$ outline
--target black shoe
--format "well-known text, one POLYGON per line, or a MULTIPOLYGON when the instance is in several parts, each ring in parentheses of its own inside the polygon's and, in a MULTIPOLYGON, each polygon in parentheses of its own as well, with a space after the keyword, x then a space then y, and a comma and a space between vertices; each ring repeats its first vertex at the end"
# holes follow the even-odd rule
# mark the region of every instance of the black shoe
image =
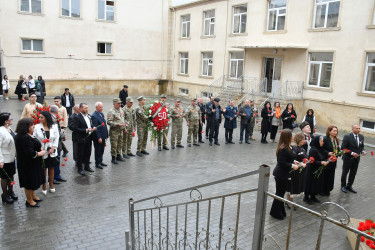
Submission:
POLYGON ((306 197, 304 197, 303 201, 308 204, 311 205, 312 203, 310 199, 306 197))
POLYGON ((182 145, 176 145, 176 147, 180 148, 184 148, 184 146, 182 145))
POLYGON ((200 140, 199 143, 204 143, 204 141, 200 140))
POLYGON ((144 150, 140 152, 143 154, 148 155, 150 154, 146 151, 144 150))
POLYGON ((209 139, 208 135, 207 137, 206 135, 205 139, 209 139))
POLYGON ((125 154, 123 154, 123 158, 130 159, 130 156, 129 156, 125 154))
POLYGON ((265 142, 263 143, 268 144, 268 141, 266 140, 263 141, 265 142))
POLYGON ((160 147, 158 147, 158 151, 162 151, 162 148, 160 147))
POLYGON ((64 152, 62 156, 62 158, 65 158, 66 157, 68 152, 64 152))
POLYGON ((131 153, 126 154, 129 156, 134 157, 136 156, 134 154, 130 152, 131 153))
POLYGON ((41 206, 37 203, 33 205, 29 204, 26 200, 26 207, 37 208, 38 208, 41 206))
POLYGON ((231 144, 236 144, 234 142, 230 141, 230 142, 227 143, 231 144))
POLYGON ((89 166, 87 167, 85 167, 84 170, 90 172, 94 172, 93 168, 92 170, 89 166))
POLYGON ((61 178, 56 178, 55 180, 59 181, 60 182, 66 182, 68 180, 61 178))
MULTIPOLYGON (((226 141, 225 144, 228 144, 228 141, 226 141)), ((216 144, 216 143, 215 142, 215 144, 216 144)))
POLYGON ((192 145, 197 146, 201 146, 199 144, 195 143, 192 145))
POLYGON ((191 147, 191 144, 189 144, 186 146, 191 147))
POLYGON ((242 141, 239 141, 239 144, 242 144, 242 141))
POLYGON ((11 191, 7 194, 14 200, 18 200, 18 196, 13 192, 15 191, 11 191))
POLYGON ((83 176, 86 176, 86 173, 82 170, 78 170, 78 173, 83 176))
POLYGON ((55 180, 54 179, 53 184, 59 185, 61 183, 59 181, 55 180))
POLYGON ((141 152, 137 152, 136 155, 140 157, 142 157, 143 156, 141 152))
POLYGON ((169 150, 170 149, 166 146, 163 146, 164 151, 165 150, 169 150))
POLYGON ((115 164, 119 164, 118 163, 115 156, 112 156, 112 158, 111 163, 115 164))
POLYGON ((213 143, 218 146, 219 146, 221 145, 217 142, 213 143))
POLYGON ((3 195, 5 194, 1 195, 2 201, 3 203, 12 204, 14 203, 14 200, 7 194, 3 195))
POLYGON ((349 191, 353 193, 357 193, 358 192, 351 187, 346 187, 347 191, 349 191))
POLYGON ((42 202, 44 200, 40 198, 38 199, 40 200, 33 199, 34 201, 38 203, 38 202, 42 202))
POLYGON ((319 195, 324 196, 329 196, 329 194, 322 192, 323 193, 319 193, 319 195))
POLYGON ((213 145, 211 141, 209 144, 211 147, 213 145))
POLYGON ((104 167, 108 166, 108 165, 102 162, 102 163, 99 164, 104 167))
POLYGON ((95 164, 95 167, 100 169, 104 169, 103 168, 100 164, 95 164))
POLYGON ((117 162, 118 161, 124 162, 125 160, 119 153, 116 158, 117 162))
POLYGON ((244 142, 247 144, 252 144, 248 141, 244 142))
POLYGON ((320 203, 320 201, 315 197, 313 197, 309 199, 313 202, 320 203))
POLYGON ((171 149, 175 149, 175 146, 173 145, 171 145, 171 149))
POLYGON ((349 191, 345 188, 347 187, 341 187, 341 191, 345 193, 347 193, 349 191))

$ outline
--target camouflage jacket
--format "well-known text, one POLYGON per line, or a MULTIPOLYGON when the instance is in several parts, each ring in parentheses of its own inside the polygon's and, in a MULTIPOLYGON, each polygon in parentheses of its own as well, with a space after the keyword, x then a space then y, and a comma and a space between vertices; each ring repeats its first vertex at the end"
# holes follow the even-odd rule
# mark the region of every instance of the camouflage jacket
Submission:
POLYGON ((124 111, 121 108, 117 109, 113 108, 108 112, 107 119, 107 123, 110 127, 112 129, 121 129, 122 127, 121 128, 120 124, 124 124, 126 122, 125 117, 124 111))
POLYGON ((201 115, 200 107, 196 105, 194 108, 191 104, 186 110, 185 112, 186 112, 185 116, 187 121, 188 121, 195 124, 199 124, 200 119, 201 115))
POLYGON ((136 126, 136 117, 134 108, 130 107, 129 109, 126 105, 122 108, 123 112, 124 110, 125 118, 129 124, 127 128, 127 130, 133 130, 136 126))

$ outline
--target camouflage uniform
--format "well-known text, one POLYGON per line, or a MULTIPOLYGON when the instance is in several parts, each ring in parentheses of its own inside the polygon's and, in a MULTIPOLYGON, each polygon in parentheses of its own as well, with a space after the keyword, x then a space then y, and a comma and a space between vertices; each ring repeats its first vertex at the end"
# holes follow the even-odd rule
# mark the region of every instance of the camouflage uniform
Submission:
POLYGON ((191 144, 191 135, 193 135, 193 143, 196 144, 197 144, 197 139, 199 127, 200 120, 201 114, 200 107, 197 105, 196 104, 194 108, 191 104, 186 110, 186 120, 189 121, 189 124, 187 142, 189 144, 191 144))
POLYGON ((131 147, 133 135, 132 134, 136 126, 135 119, 135 111, 132 107, 128 108, 126 105, 121 109, 124 111, 125 117, 129 124, 124 130, 122 145, 122 151, 123 155, 127 155, 127 154, 131 153, 131 147), (125 132, 126 130, 126 134, 125 132))
POLYGON ((112 156, 116 156, 121 153, 122 142, 123 138, 123 128, 118 124, 124 124, 125 122, 124 113, 122 109, 121 108, 117 109, 113 108, 108 112, 107 121, 107 123, 110 127, 109 135, 110 139, 111 147, 111 154, 112 156))
MULTIPOLYGON (((168 135, 169 128, 168 128, 166 129, 165 129, 163 134, 162 134, 157 137, 158 147, 162 147, 161 146, 162 143, 163 147, 168 145, 167 144, 166 138, 168 135), (164 135, 165 132, 165 137, 164 135)), ((170 106, 169 103, 160 102, 163 103, 167 110, 170 106)))
POLYGON ((185 113, 182 106, 178 107, 173 107, 171 116, 172 122, 171 141, 171 146, 174 146, 175 144, 176 138, 177 136, 177 145, 181 145, 182 131, 183 120, 183 116, 185 113), (177 115, 180 115, 180 117, 177 117, 177 115))
POLYGON ((146 125, 147 125, 148 117, 144 112, 144 106, 140 106, 136 108, 136 119, 137 131, 138 139, 137 152, 140 152, 145 151, 147 143, 148 135, 148 131, 146 125))

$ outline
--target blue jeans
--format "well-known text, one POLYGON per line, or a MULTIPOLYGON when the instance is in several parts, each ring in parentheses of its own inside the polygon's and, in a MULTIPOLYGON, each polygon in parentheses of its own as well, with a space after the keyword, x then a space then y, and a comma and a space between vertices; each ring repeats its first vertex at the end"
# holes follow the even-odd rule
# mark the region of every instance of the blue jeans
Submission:
POLYGON ((245 142, 248 142, 250 133, 250 123, 246 123, 248 124, 241 124, 240 131, 240 139, 241 143, 243 140, 243 134, 245 130, 245 142))

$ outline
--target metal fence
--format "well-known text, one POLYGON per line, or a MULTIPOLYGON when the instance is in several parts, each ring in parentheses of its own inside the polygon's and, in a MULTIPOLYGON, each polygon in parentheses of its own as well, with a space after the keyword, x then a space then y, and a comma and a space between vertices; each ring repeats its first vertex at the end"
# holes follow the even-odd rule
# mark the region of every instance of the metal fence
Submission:
POLYGON ((200 185, 139 200, 129 199, 130 234, 126 234, 126 249, 237 249, 262 249, 263 242, 270 239, 281 249, 280 243, 271 235, 264 235, 266 208, 266 201, 268 196, 281 201, 290 205, 289 222, 285 242, 285 249, 289 249, 293 220, 293 213, 294 207, 320 218, 320 226, 315 249, 319 250, 325 222, 331 223, 335 226, 343 228, 356 234, 357 238, 355 249, 358 250, 361 236, 374 241, 375 237, 371 236, 352 227, 348 226, 350 219, 349 213, 341 206, 332 202, 327 202, 322 204, 319 212, 307 208, 268 192, 270 172, 270 166, 262 165, 258 170, 200 185), (333 206, 345 212, 346 218, 337 220, 328 216, 328 208, 333 206), (244 178, 252 178, 250 182, 246 182, 246 189, 234 182, 244 178), (248 189, 249 183, 257 183, 256 187, 248 189), (227 190, 233 190, 237 188, 241 189, 234 192, 223 193, 227 190))

